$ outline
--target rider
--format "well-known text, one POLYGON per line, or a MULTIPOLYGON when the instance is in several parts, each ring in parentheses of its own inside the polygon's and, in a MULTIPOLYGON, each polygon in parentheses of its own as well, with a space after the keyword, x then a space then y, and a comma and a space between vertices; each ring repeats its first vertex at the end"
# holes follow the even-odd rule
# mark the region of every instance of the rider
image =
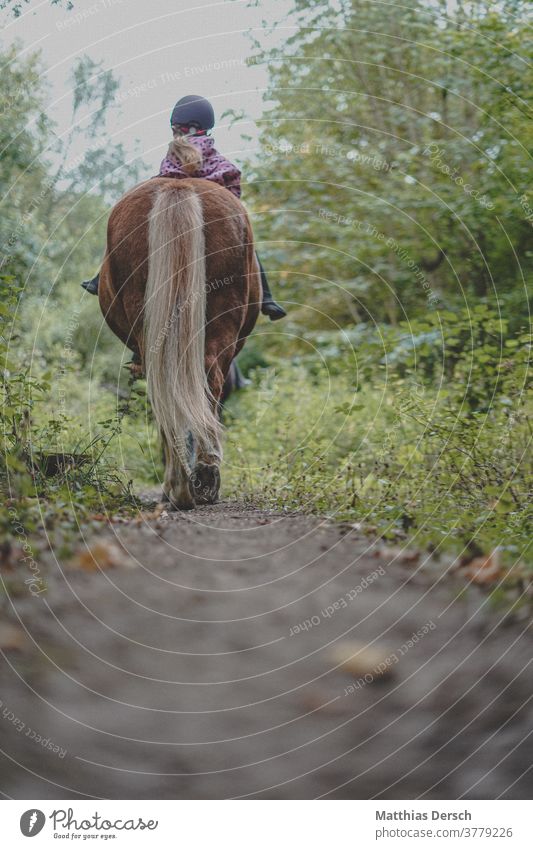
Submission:
MULTIPOLYGON (((161 164, 158 176, 163 177, 184 178, 197 177, 213 181, 225 187, 239 199, 241 195, 240 170, 219 153, 214 146, 214 140, 208 134, 215 122, 213 107, 209 101, 200 96, 190 95, 179 99, 172 112, 170 122, 173 133, 173 140, 170 144, 167 155, 161 164)), ((261 311, 273 321, 283 318, 286 314, 285 310, 273 299, 265 272, 258 257, 262 286, 262 304, 261 311)), ((94 278, 81 284, 91 294, 98 294, 99 273, 94 278)))

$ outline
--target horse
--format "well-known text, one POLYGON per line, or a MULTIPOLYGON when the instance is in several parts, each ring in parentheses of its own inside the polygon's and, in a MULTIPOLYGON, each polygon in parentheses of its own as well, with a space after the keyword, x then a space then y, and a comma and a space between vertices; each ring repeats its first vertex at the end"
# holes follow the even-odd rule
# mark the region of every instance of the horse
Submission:
POLYGON ((233 362, 256 323, 261 303, 261 284, 249 217, 242 203, 224 187, 200 178, 176 179, 153 177, 126 193, 113 208, 108 221, 106 250, 100 274, 99 303, 107 325, 140 361, 147 383, 148 396, 162 441, 165 465, 163 496, 176 509, 192 509, 198 504, 212 504, 218 499, 222 453, 219 411, 223 389, 233 362))

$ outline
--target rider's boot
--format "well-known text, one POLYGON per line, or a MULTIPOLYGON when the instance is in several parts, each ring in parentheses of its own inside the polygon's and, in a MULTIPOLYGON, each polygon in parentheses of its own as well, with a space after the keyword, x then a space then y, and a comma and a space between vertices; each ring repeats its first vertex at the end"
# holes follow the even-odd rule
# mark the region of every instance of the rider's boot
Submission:
POLYGON ((99 278, 99 272, 95 277, 88 281, 81 282, 81 285, 85 290, 91 294, 96 295, 98 294, 99 278))
POLYGON ((262 285, 262 300, 261 311, 263 314, 268 315, 271 321, 276 321, 286 316, 286 312, 273 298, 264 269, 256 253, 257 260, 259 265, 262 285))

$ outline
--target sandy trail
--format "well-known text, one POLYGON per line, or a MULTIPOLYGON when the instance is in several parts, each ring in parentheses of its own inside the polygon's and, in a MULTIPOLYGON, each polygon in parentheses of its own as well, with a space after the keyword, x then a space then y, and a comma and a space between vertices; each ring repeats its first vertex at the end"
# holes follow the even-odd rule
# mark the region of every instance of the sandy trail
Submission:
POLYGON ((170 514, 149 522, 113 525, 98 538, 123 545, 125 562, 101 571, 67 570, 61 561, 48 563, 48 592, 36 598, 23 591, 7 607, 7 621, 18 628, 17 616, 29 634, 22 645, 4 648, 0 676, 1 792, 12 798, 375 798, 522 798, 532 796, 532 730, 532 634, 526 623, 493 608, 484 592, 432 562, 399 557, 358 533, 313 518, 276 514, 228 502, 186 514, 170 514), (358 657, 349 670, 341 663, 340 644, 358 657), (383 659, 391 673, 383 680, 371 672, 383 659))

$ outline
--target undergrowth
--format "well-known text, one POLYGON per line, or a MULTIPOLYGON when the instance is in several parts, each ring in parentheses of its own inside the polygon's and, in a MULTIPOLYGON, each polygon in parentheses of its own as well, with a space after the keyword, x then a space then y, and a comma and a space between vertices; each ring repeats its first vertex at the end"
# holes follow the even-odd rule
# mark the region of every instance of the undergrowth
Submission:
POLYGON ((420 547, 475 555, 499 548, 508 564, 526 557, 531 537, 531 461, 530 332, 509 333, 506 322, 482 305, 473 312, 434 314, 430 320, 383 330, 382 336, 360 327, 354 335, 324 335, 318 340, 323 366, 317 371, 298 353, 252 371, 253 386, 233 399, 226 417, 226 491, 236 497, 245 492, 246 499, 286 510, 303 510, 355 523, 388 540, 405 540, 420 547))

